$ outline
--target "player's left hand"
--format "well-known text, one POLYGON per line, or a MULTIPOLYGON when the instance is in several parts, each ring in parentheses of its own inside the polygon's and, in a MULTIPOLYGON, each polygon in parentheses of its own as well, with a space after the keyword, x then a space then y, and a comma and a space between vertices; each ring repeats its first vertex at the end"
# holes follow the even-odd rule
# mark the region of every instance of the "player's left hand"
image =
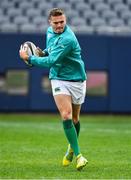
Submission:
POLYGON ((45 55, 45 54, 38 46, 35 51, 36 55, 40 57, 46 56, 45 55))

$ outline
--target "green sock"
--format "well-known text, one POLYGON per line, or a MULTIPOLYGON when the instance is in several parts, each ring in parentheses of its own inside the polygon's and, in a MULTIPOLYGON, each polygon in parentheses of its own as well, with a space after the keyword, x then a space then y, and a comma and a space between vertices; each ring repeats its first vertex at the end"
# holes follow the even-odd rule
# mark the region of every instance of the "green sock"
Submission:
POLYGON ((74 123, 75 128, 77 133, 77 137, 79 137, 80 129, 80 121, 76 122, 78 123, 74 123))
POLYGON ((65 120, 63 121, 63 125, 64 131, 69 142, 69 143, 71 146, 76 156, 81 153, 80 152, 80 151, 77 138, 77 134, 73 123, 72 120, 68 119, 70 120, 65 120))

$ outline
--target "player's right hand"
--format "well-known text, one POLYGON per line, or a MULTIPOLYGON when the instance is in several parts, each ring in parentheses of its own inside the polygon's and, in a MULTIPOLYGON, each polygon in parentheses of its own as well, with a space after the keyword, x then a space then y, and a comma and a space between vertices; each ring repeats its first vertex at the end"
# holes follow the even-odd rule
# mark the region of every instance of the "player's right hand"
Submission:
POLYGON ((29 55, 28 57, 27 50, 28 49, 23 49, 25 48, 21 45, 19 52, 20 58, 24 60, 24 61, 28 61, 29 55))
POLYGON ((45 54, 38 46, 35 51, 36 55, 40 57, 43 57, 45 54))

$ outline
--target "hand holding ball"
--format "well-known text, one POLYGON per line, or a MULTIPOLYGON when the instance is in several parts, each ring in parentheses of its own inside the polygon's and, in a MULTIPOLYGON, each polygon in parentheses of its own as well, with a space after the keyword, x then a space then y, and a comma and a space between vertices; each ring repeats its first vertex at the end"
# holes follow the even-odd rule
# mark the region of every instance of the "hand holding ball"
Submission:
POLYGON ((25 42, 21 45, 19 53, 20 53, 20 56, 24 61, 27 65, 31 66, 33 65, 29 64, 28 57, 33 55, 41 57, 45 56, 44 50, 43 52, 39 47, 36 47, 36 46, 33 42, 27 41, 25 42))
POLYGON ((23 43, 20 48, 20 56, 24 61, 27 65, 31 66, 33 65, 29 64, 28 60, 29 56, 34 55, 38 56, 37 55, 36 50, 37 48, 34 43, 33 43, 29 41, 28 41, 24 43, 23 43))

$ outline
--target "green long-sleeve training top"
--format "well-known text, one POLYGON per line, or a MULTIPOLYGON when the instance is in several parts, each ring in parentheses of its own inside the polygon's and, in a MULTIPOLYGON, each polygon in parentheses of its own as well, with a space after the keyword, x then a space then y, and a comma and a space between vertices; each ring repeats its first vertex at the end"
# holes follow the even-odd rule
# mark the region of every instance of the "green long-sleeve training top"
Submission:
POLYGON ((34 55, 29 57, 29 62, 33 65, 43 67, 48 67, 50 68, 49 79, 54 79, 72 81, 82 81, 86 80, 86 76, 84 64, 83 60, 81 58, 81 49, 77 39, 75 35, 68 25, 66 25, 63 33, 59 34, 54 33, 52 27, 49 27, 47 31, 46 38, 47 36, 46 43, 46 48, 44 51, 46 52, 47 56, 41 57, 34 56, 34 55))

